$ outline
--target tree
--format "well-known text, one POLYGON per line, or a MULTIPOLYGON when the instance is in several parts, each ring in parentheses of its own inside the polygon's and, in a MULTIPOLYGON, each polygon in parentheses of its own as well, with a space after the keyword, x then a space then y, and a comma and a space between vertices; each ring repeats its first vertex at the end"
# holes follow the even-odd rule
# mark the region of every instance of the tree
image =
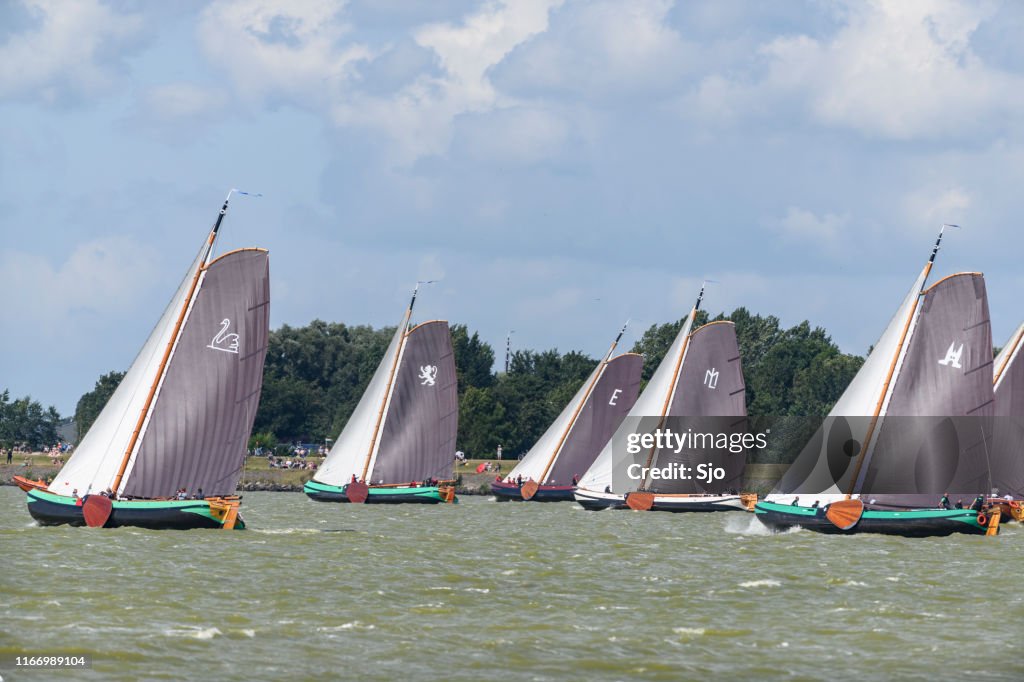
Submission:
POLYGON ((343 324, 315 320, 305 327, 295 328, 285 325, 270 333, 264 376, 264 384, 254 429, 283 435, 287 439, 319 442, 338 435, 357 404, 386 350, 396 328, 373 329, 367 326, 349 327, 343 324))
POLYGON ((9 391, 5 389, 0 395, 0 446, 9 447, 16 445, 24 445, 32 449, 45 449, 58 441, 57 430, 61 417, 54 407, 43 408, 41 404, 27 396, 11 401, 9 391))
POLYGON ((451 327, 452 342, 456 365, 458 385, 460 396, 470 387, 485 388, 494 384, 494 375, 492 371, 495 357, 494 352, 490 345, 480 340, 477 332, 469 335, 466 325, 456 324, 451 327))
POLYGON ((262 433, 253 433, 249 439, 248 444, 248 451, 254 451, 261 450, 268 451, 272 451, 278 446, 278 441, 276 437, 273 433, 264 432, 262 433))
POLYGON ((77 403, 74 418, 76 425, 79 443, 87 432, 125 376, 125 372, 112 371, 101 376, 96 382, 93 390, 81 396, 77 403))
POLYGON ((498 444, 509 442, 508 429, 509 424, 504 406, 498 402, 490 389, 469 386, 460 399, 460 407, 459 430, 457 439, 458 447, 466 451, 470 457, 484 457, 491 456, 498 444))
MULTIPOLYGON (((789 329, 781 329, 778 317, 757 315, 741 307, 728 314, 720 314, 713 319, 730 321, 734 324, 740 353, 746 390, 747 411, 752 416, 818 416, 826 414, 841 394, 863 362, 862 358, 842 353, 823 329, 804 321, 789 329)), ((649 327, 632 349, 645 355, 643 379, 648 380, 664 357, 682 326, 683 320, 649 327)), ((698 328, 708 320, 704 311, 699 311, 693 329, 698 328)))
MULTIPOLYGON (((323 442, 340 434, 378 367, 395 333, 395 327, 378 329, 315 320, 303 327, 284 326, 270 333, 261 399, 253 432, 273 435, 283 441, 323 442)), ((510 456, 522 454, 532 446, 562 410, 596 366, 597 361, 581 352, 519 350, 512 355, 508 373, 495 374, 493 349, 461 323, 451 327, 454 356, 459 385, 460 411, 457 446, 474 456, 492 455, 499 442, 510 456)), ((742 307, 729 314, 720 314, 714 319, 734 322, 743 365, 748 413, 752 416, 819 416, 827 413, 862 364, 862 358, 841 353, 824 330, 806 321, 784 330, 776 316, 754 314, 742 307)), ((632 348, 645 356, 643 377, 646 381, 666 355, 682 324, 682 320, 650 326, 632 348)), ((100 378, 92 391, 81 398, 75 415, 82 435, 115 388, 122 375, 114 371, 100 378)), ((708 314, 699 310, 694 328, 709 322, 708 314)))

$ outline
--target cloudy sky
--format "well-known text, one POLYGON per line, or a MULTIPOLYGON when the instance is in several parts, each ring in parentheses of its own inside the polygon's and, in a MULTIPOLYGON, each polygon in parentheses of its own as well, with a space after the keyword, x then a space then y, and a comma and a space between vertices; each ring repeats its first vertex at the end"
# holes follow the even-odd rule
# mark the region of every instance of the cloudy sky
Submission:
POLYGON ((322 320, 395 325, 416 279, 442 279, 422 294, 418 316, 465 322, 498 348, 511 328, 515 346, 601 353, 626 316, 635 320, 629 344, 645 326, 684 315, 704 276, 718 280, 705 299, 711 313, 743 305, 793 324, 804 319, 825 326, 844 350, 861 353, 874 341, 922 265, 942 221, 965 226, 948 235, 936 274, 968 269, 986 272, 997 344, 1024 318, 1019 228, 1024 206, 1024 6, 1011 2, 898 1, 782 2, 623 0, 431 0, 228 0, 163 3, 123 0, 4 0, 0 7, 0 385, 68 412, 101 373, 129 365, 204 237, 228 188, 240 187, 266 196, 233 201, 220 250, 256 244, 271 249, 273 326, 322 320))

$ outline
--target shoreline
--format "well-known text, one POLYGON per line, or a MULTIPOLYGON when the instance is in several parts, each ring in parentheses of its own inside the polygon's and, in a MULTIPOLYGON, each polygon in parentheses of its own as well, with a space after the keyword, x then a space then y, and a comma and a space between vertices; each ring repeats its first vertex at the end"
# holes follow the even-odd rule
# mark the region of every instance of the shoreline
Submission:
MULTIPOLYGON (((237 487, 238 492, 285 492, 302 493, 304 483, 312 478, 314 472, 310 470, 253 468, 244 471, 237 487)), ((770 492, 785 470, 786 465, 749 464, 744 489, 763 495, 770 492)), ((60 469, 60 465, 32 464, 26 467, 17 462, 10 465, 0 464, 0 486, 14 486, 13 475, 25 476, 33 480, 54 476, 60 469)), ((457 479, 456 494, 462 496, 491 496, 490 484, 495 478, 495 472, 478 473, 472 470, 455 473, 457 479)))

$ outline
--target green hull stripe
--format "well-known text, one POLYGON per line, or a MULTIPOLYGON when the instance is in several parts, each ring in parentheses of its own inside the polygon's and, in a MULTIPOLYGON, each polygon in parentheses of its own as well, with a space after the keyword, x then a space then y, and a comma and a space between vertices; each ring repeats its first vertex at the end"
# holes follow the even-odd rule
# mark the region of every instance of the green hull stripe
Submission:
MULTIPOLYGON (((918 509, 899 511, 865 509, 862 518, 876 520, 908 520, 941 519, 965 523, 977 528, 983 528, 977 521, 977 512, 973 510, 918 509)), ((765 501, 760 501, 755 508, 755 513, 762 514, 773 512, 795 516, 799 516, 811 518, 817 516, 818 508, 782 504, 765 501)))
MULTIPOLYGON (((113 510, 122 509, 174 509, 181 512, 199 515, 219 523, 217 519, 212 515, 209 503, 199 500, 112 500, 113 510)), ((43 490, 31 490, 27 492, 29 505, 36 500, 72 507, 77 506, 75 498, 70 496, 60 495, 43 490)))
MULTIPOLYGON (((368 495, 378 497, 401 495, 413 495, 442 499, 437 486, 419 486, 417 487, 381 488, 370 487, 368 495)), ((345 491, 345 486, 334 486, 311 480, 304 485, 304 493, 328 493, 344 495, 345 491)))

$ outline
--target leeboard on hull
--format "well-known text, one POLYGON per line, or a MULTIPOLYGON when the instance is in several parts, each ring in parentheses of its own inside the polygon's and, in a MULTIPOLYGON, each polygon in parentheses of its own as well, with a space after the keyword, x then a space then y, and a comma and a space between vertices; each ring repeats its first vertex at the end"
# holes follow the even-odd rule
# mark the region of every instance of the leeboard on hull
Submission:
MULTIPOLYGON (((109 528, 129 526, 160 530, 169 529, 184 530, 202 528, 222 528, 224 524, 215 511, 210 500, 112 500, 111 513, 102 527, 109 528)), ((83 511, 83 501, 70 496, 59 495, 43 490, 30 490, 27 494, 28 512, 40 524, 46 526, 64 525, 87 526, 83 511)), ((234 529, 245 529, 245 522, 238 515, 234 529)))
MULTIPOLYGON (((662 495, 654 494, 649 511, 686 512, 742 511, 748 510, 742 496, 738 494, 722 495, 662 495)), ((628 505, 628 498, 633 493, 627 493, 625 497, 628 505)))
POLYGON ((779 531, 798 526, 812 531, 830 534, 874 533, 914 537, 946 536, 957 533, 985 535, 988 527, 979 523, 979 513, 969 509, 913 509, 900 511, 888 510, 865 509, 859 521, 850 529, 842 530, 826 517, 826 507, 811 507, 762 501, 757 503, 755 510, 756 517, 770 529, 779 531))
MULTIPOLYGON (((409 503, 433 504, 446 503, 446 497, 439 486, 397 486, 379 487, 369 486, 369 491, 364 504, 386 504, 409 503)), ((304 486, 303 491, 310 499, 321 502, 350 503, 347 493, 347 486, 333 486, 314 481, 308 481, 304 486)), ((457 503, 458 499, 453 496, 452 502, 457 503)))
MULTIPOLYGON (((574 501, 574 486, 540 485, 529 501, 545 502, 574 501)), ((491 491, 498 501, 526 501, 522 493, 522 486, 514 483, 494 482, 491 486, 491 491)))

